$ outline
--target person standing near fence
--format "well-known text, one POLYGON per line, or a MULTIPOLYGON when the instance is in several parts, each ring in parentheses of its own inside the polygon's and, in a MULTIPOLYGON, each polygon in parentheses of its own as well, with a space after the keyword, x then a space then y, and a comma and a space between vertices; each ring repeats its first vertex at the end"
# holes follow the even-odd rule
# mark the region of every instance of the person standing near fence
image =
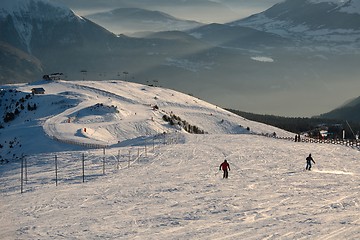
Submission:
POLYGON ((230 171, 230 166, 228 162, 226 161, 228 160, 224 160, 224 162, 220 165, 219 170, 219 172, 222 168, 223 172, 223 178, 228 178, 228 171, 230 171))
POLYGON ((312 161, 315 165, 315 162, 312 157, 310 153, 309 155, 306 159, 307 163, 306 168, 306 170, 311 170, 312 165, 312 161))

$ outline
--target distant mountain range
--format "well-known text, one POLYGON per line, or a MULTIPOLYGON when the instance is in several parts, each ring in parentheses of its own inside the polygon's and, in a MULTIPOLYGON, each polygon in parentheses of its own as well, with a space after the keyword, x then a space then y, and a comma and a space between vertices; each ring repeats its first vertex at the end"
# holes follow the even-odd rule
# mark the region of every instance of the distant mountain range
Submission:
POLYGON ((257 30, 252 28, 239 26, 232 26, 224 24, 218 24, 214 23, 186 31, 194 37, 202 40, 216 46, 237 48, 258 49, 270 46, 275 47, 283 47, 293 43, 287 39, 275 34, 257 30))
MULTIPOLYGON (((180 43, 177 39, 167 40, 130 38, 123 35, 118 36, 85 18, 76 15, 69 9, 61 5, 55 5, 43 0, 6 0, 1 3, 0 20, 0 40, 14 48, 38 59, 41 63, 43 73, 57 72, 62 71, 73 78, 81 79, 86 71, 86 77, 98 79, 105 77, 106 73, 110 73, 110 79, 125 71, 130 72, 140 71, 144 69, 152 69, 154 65, 160 65, 164 58, 162 51, 175 53, 178 51, 182 54, 187 52, 182 50, 186 45, 190 45, 189 50, 200 46, 195 43, 180 43), (174 49, 177 45, 179 50, 174 49)), ((37 79, 31 78, 24 71, 23 76, 13 81, 32 81, 37 79)), ((2 76, 1 83, 12 78, 12 74, 2 76)), ((12 54, 2 60, 1 66, 5 66, 9 61, 8 57, 12 54)), ((16 65, 12 65, 19 74, 27 69, 18 69, 16 65)))
POLYGON ((152 32, 167 31, 178 30, 180 31, 201 26, 204 24, 194 21, 182 20, 174 17, 168 14, 158 11, 152 11, 139 8, 119 8, 114 10, 98 13, 87 15, 85 17, 98 24, 104 27, 114 33, 118 34, 122 33, 147 32, 152 32))
MULTIPOLYGON (((317 115, 330 109, 352 96, 358 96, 360 68, 357 66, 360 59, 358 52, 359 41, 355 39, 360 28, 359 15, 354 1, 347 1, 341 4, 328 0, 289 0, 278 4, 266 11, 248 18, 226 24, 210 24, 189 30, 157 32, 142 38, 115 34, 84 17, 79 16, 66 6, 43 0, 3 0, 0 4, 0 41, 3 49, 0 60, 1 71, 0 82, 27 82, 37 80, 44 74, 55 72, 63 72, 65 79, 89 79, 93 80, 114 79, 124 79, 142 83, 154 83, 188 93, 222 106, 247 111, 276 114, 283 112, 293 115, 298 114, 317 115), (316 16, 322 16, 323 22, 310 21, 316 16), (319 36, 330 40, 322 43, 319 36), (299 113, 299 100, 304 107, 299 113), (297 13, 296 18, 287 12, 297 13), (317 35, 312 35, 317 28, 317 35)), ((208 1, 193 1, 195 9, 208 1)), ((164 6, 170 6, 172 1, 168 1, 164 6)), ((186 6, 191 6, 190 2, 186 1, 186 6)))
POLYGON ((161 11, 176 17, 177 18, 193 20, 200 22, 224 22, 238 19, 238 15, 228 4, 221 1, 203 0, 150 0, 152 1, 144 0, 108 0, 104 1, 94 0, 52 0, 55 2, 61 3, 73 9, 92 13, 96 12, 113 10, 119 8, 136 8, 155 11, 161 11))

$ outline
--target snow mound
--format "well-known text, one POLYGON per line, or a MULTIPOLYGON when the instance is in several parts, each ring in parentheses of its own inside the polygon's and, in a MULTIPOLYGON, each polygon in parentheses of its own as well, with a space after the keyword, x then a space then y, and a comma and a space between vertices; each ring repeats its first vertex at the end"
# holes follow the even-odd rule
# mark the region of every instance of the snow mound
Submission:
POLYGON ((72 121, 80 124, 87 123, 94 123, 109 122, 119 120, 122 118, 118 115, 119 112, 116 106, 107 106, 101 103, 98 103, 94 105, 80 110, 80 111, 70 114, 69 117, 72 121))

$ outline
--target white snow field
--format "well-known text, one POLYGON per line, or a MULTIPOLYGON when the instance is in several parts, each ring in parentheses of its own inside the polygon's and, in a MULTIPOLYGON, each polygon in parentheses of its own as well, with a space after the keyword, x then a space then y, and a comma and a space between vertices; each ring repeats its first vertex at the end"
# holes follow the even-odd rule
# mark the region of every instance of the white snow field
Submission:
POLYGON ((360 239, 360 221, 359 150, 339 145, 300 143, 257 135, 276 132, 277 136, 288 137, 294 134, 266 125, 249 121, 196 98, 171 90, 119 81, 93 82, 89 81, 71 82, 59 81, 47 83, 41 81, 35 85, 23 84, 3 87, 28 93, 32 87, 43 87, 46 91, 44 95, 35 95, 30 101, 37 103, 37 111, 23 112, 13 121, 0 130, 0 142, 16 137, 23 146, 9 149, 4 145, 1 154, 8 157, 11 162, 0 165, 0 239, 335 239, 360 239), (203 130, 209 134, 189 134, 178 126, 174 127, 161 118, 170 112, 203 130), (20 176, 22 162, 18 159, 10 159, 11 154, 25 154, 27 172, 22 194, 20 176), (228 179, 223 179, 218 167, 225 158, 229 161, 231 169, 228 179), (316 162, 311 171, 305 171, 305 159, 310 152, 316 162), (58 162, 58 185, 55 184, 55 155, 58 162), (90 147, 108 146, 104 154, 103 149, 85 148, 84 144, 90 147), (83 155, 85 168, 85 178, 83 183, 82 168, 83 155))

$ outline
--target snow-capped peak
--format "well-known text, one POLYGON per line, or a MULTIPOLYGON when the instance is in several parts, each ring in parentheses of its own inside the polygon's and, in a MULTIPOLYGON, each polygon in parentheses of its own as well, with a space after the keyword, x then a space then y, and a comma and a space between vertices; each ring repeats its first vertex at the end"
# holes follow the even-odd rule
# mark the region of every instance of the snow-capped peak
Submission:
POLYGON ((287 0, 277 4, 263 12, 230 24, 236 26, 252 27, 258 30, 277 34, 283 37, 292 39, 300 43, 312 46, 318 46, 322 49, 330 49, 330 51, 337 51, 341 52, 348 51, 352 52, 359 50, 360 22, 360 0, 287 0))
POLYGON ((0 21, 8 21, 7 18, 11 16, 13 26, 18 34, 21 42, 28 52, 31 53, 31 49, 30 44, 32 40, 34 31, 40 31, 46 27, 42 26, 51 22, 56 24, 58 22, 63 22, 82 21, 82 18, 75 15, 73 11, 67 7, 63 5, 51 2, 47 0, 2 0, 0 4, 0 21))
POLYGON ((57 19, 67 17, 73 18, 75 15, 72 10, 65 6, 60 4, 51 2, 47 0, 2 0, 0 6, 0 18, 3 18, 9 15, 19 17, 24 17, 32 19, 40 19, 44 20, 57 19))

